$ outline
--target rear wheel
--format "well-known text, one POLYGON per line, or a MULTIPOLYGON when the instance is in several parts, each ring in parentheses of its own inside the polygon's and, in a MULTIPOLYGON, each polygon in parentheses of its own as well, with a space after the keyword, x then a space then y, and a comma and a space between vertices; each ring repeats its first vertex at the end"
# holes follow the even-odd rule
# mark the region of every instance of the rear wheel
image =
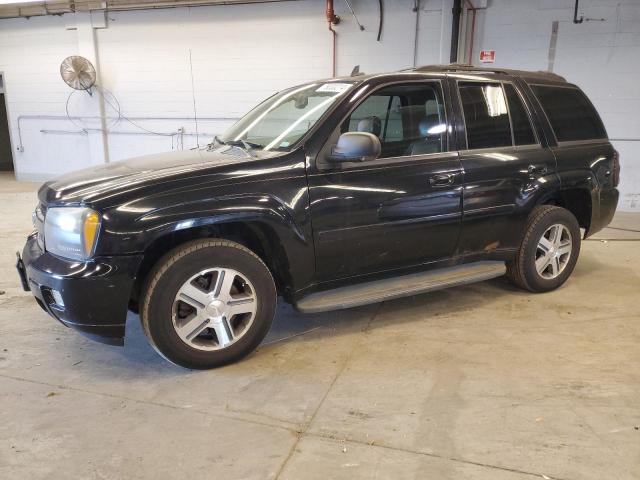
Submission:
POLYGON ((557 288, 565 282, 571 274, 577 261, 580 250, 580 230, 578 222, 573 214, 564 208, 548 205, 543 205, 535 208, 529 217, 523 239, 514 260, 507 264, 507 273, 509 277, 516 285, 533 292, 545 292, 557 288))
POLYGON ((145 332, 156 351, 170 361, 183 367, 201 369, 216 367, 239 360, 257 347, 269 330, 275 312, 276 300, 276 291, 273 279, 265 264, 251 251, 237 243, 221 240, 201 240, 178 247, 161 259, 151 273, 146 288, 141 318, 145 332))

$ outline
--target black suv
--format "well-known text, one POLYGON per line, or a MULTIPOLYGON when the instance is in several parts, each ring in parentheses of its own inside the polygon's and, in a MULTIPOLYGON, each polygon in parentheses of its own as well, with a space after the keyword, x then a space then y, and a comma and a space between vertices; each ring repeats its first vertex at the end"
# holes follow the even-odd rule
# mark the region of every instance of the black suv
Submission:
POLYGON ((552 291, 568 279, 579 257, 580 241, 609 224, 618 201, 619 161, 596 110, 581 90, 555 74, 449 65, 424 67, 394 73, 321 80, 281 91, 263 102, 207 147, 144 157, 69 174, 43 184, 33 217, 36 232, 29 236, 18 265, 24 287, 31 290, 42 308, 62 323, 106 343, 123 344, 127 311, 139 312, 146 335, 158 353, 174 363, 191 368, 209 368, 236 361, 257 347, 270 328, 278 295, 304 313, 340 309, 506 275, 519 286, 533 292, 552 291))

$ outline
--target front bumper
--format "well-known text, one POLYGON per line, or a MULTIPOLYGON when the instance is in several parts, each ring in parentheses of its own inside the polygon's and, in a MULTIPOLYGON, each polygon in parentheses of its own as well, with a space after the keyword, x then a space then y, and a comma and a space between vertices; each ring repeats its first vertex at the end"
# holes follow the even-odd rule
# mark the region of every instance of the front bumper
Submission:
POLYGON ((104 343, 122 345, 125 332, 125 324, 129 300, 136 273, 142 259, 142 255, 98 257, 87 262, 64 260, 41 250, 37 243, 35 235, 30 235, 27 240, 22 255, 18 260, 18 270, 22 280, 31 291, 39 305, 50 315, 65 325, 72 328, 93 339, 104 343))

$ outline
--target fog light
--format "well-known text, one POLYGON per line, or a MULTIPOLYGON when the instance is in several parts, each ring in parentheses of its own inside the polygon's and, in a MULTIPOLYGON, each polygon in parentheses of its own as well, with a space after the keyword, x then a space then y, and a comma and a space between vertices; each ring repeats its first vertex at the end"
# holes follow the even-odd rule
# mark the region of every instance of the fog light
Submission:
POLYGON ((63 299, 59 291, 52 289, 50 291, 55 302, 57 306, 64 307, 64 303, 63 299))

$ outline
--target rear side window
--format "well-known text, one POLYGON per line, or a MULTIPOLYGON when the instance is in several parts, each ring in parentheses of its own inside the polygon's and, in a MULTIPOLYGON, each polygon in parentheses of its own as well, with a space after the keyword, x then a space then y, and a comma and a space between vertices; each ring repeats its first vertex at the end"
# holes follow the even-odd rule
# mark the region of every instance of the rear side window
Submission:
POLYGON ((500 84, 490 83, 485 84, 476 82, 461 82, 459 88, 465 121, 467 137, 467 149, 474 149, 512 146, 512 138, 508 111, 503 89, 500 84))
POLYGON ((504 86, 511 117, 515 145, 528 145, 537 143, 529 117, 520 97, 512 84, 506 83, 504 86))
POLYGON ((606 131, 597 113, 591 103, 580 89, 574 88, 535 85, 531 86, 547 116, 558 141, 571 141, 606 138, 606 131))

